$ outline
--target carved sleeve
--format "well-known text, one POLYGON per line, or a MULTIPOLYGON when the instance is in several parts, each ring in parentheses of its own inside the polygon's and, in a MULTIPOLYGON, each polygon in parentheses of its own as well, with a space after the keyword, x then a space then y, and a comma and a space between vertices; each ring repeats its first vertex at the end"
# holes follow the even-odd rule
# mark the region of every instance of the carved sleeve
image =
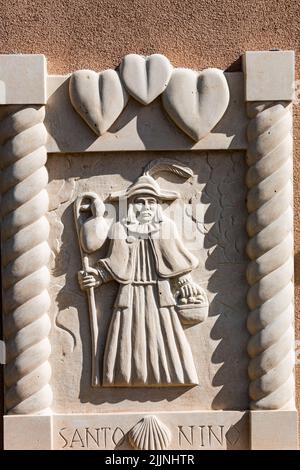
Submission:
POLYGON ((105 283, 109 282, 113 280, 113 276, 111 274, 105 267, 101 261, 102 260, 99 260, 96 265, 96 268, 98 272, 101 282, 101 283, 105 283))

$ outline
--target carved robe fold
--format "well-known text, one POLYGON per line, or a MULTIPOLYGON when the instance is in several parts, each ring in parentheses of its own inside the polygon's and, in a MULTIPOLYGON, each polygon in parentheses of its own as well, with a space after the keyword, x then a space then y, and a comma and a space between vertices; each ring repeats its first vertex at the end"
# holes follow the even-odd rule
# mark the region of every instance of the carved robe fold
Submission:
POLYGON ((147 237, 132 232, 119 224, 113 230, 119 230, 121 237, 112 240, 108 257, 98 262, 99 267, 106 270, 120 285, 111 320, 106 342, 103 367, 103 386, 135 387, 150 386, 184 386, 198 384, 198 379, 190 347, 176 312, 174 299, 168 279, 191 271, 197 264, 197 260, 183 245, 177 234, 173 231, 170 239, 162 239, 162 228, 167 223, 173 229, 171 221, 165 221, 150 229, 147 237))

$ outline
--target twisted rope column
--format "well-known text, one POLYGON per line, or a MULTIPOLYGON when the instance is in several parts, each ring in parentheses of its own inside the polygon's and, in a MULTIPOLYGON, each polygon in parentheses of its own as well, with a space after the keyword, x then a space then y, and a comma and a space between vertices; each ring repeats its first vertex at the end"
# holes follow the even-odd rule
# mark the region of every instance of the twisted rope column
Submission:
POLYGON ((248 102, 248 115, 251 119, 248 128, 248 142, 247 161, 249 168, 247 175, 247 185, 249 189, 247 203, 249 213, 247 228, 250 240, 247 246, 247 253, 251 260, 247 273, 247 278, 250 285, 247 301, 251 311, 248 320, 248 330, 252 336, 248 344, 248 351, 251 359, 249 366, 251 408, 259 410, 276 409, 294 409, 294 371, 293 282, 293 220, 292 197, 292 117, 289 102, 248 102))
POLYGON ((52 400, 52 394, 50 385, 51 369, 48 361, 50 353, 50 343, 48 338, 50 327, 48 312, 50 300, 47 288, 49 284, 49 272, 47 267, 50 251, 47 241, 49 233, 49 226, 45 215, 48 209, 48 197, 46 188, 48 180, 46 167, 47 153, 46 148, 47 132, 43 123, 46 108, 37 106, 7 106, 1 110, 3 119, 0 125, 0 163, 1 167, 0 186, 2 195, 1 204, 2 283, 3 287, 4 331, 7 350, 7 364, 5 370, 5 382, 6 390, 5 399, 6 411, 10 414, 49 414, 52 400))

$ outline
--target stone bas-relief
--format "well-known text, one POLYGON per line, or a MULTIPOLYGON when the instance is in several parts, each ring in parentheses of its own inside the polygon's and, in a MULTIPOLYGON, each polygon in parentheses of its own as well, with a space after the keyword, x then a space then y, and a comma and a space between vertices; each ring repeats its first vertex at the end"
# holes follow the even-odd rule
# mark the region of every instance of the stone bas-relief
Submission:
POLYGON ((192 413, 188 412, 168 413, 159 413, 155 415, 142 416, 137 414, 128 415, 122 423, 118 417, 112 414, 103 416, 91 415, 87 417, 80 415, 69 416, 59 415, 54 419, 54 445, 57 450, 94 450, 98 449, 107 450, 117 449, 122 450, 138 449, 143 450, 185 449, 190 450, 194 449, 201 450, 240 450, 249 448, 249 436, 247 428, 249 418, 247 413, 236 411, 227 413, 215 412, 192 413), (154 423, 150 431, 150 423, 154 423))
POLYGON ((143 57, 136 54, 126 55, 120 65, 120 72, 108 70, 99 73, 89 70, 81 70, 72 74, 69 85, 70 100, 75 110, 94 132, 98 135, 102 135, 107 131, 122 112, 128 101, 128 93, 139 102, 144 105, 148 105, 162 94, 162 103, 166 111, 175 124, 186 133, 189 137, 197 142, 207 135, 216 125, 225 113, 229 103, 229 89, 226 78, 220 69, 207 69, 199 73, 188 69, 174 69, 166 57, 159 54, 154 54, 148 57, 143 57))
POLYGON ((160 449, 295 449, 297 445, 297 415, 294 398, 292 184, 292 116, 294 56, 292 51, 245 52, 242 72, 227 73, 213 68, 197 71, 173 67, 166 57, 156 54, 146 57, 129 54, 116 69, 97 72, 85 70, 66 76, 48 78, 44 56, 0 55, 1 107, 1 249, 4 335, 7 346, 7 364, 5 370, 5 449, 101 448, 160 449), (165 227, 171 234, 166 240, 162 235, 165 227))
MULTIPOLYGON (((51 314, 54 324, 52 331, 54 352, 60 358, 53 372, 57 411, 63 414, 68 403, 75 412, 93 412, 134 411, 141 408, 150 414, 158 401, 163 400, 164 410, 196 409, 200 403, 201 409, 244 409, 248 402, 248 385, 247 374, 248 358, 246 350, 249 335, 245 328, 248 312, 246 302, 247 284, 245 274, 247 263, 245 252, 246 242, 246 216, 244 179, 246 170, 243 152, 234 152, 229 156, 224 153, 213 152, 209 153, 199 152, 195 158, 188 153, 172 152, 161 159, 166 162, 182 159, 184 166, 192 170, 193 176, 183 178, 173 173, 160 171, 153 177, 160 189, 181 196, 172 201, 161 203, 164 217, 171 220, 181 235, 184 248, 196 258, 198 265, 190 274, 192 279, 207 295, 209 307, 208 317, 203 321, 187 324, 181 323, 197 374, 197 384, 193 386, 164 386, 164 392, 158 387, 115 387, 111 388, 102 386, 92 387, 93 379, 91 360, 93 356, 91 326, 87 297, 88 293, 80 290, 77 275, 83 266, 74 220, 74 204, 85 193, 93 193, 105 201, 108 214, 104 217, 104 221, 109 223, 122 206, 119 200, 108 202, 112 192, 126 191, 139 180, 144 169, 158 157, 156 153, 131 152, 126 154, 109 153, 77 156, 66 155, 62 160, 60 155, 49 155, 48 166, 50 182, 48 188, 50 199, 53 191, 56 195, 62 173, 66 180, 75 182, 73 192, 69 191, 70 182, 65 190, 66 200, 48 213, 51 230, 51 249, 55 255, 51 264, 51 314), (233 330, 239 338, 239 343, 232 342, 233 330), (59 384, 61 373, 64 377, 64 382, 59 384), (232 285, 239 285, 240 289, 233 289, 232 285), (139 168, 135 163, 137 158, 140 163, 139 168), (180 219, 175 218, 179 210, 180 219), (115 210, 111 214, 111 204, 115 210)), ((124 286, 117 281, 112 280, 94 289, 98 331, 96 364, 99 369, 96 376, 102 379, 105 348, 119 288, 124 286)), ((99 260, 108 258, 110 241, 109 236, 100 249, 94 252, 103 237, 87 237, 95 231, 81 230, 81 240, 93 250, 88 256, 88 266, 97 266, 99 260)), ((88 227, 99 227, 100 234, 107 231, 103 223, 101 204, 96 204, 98 209, 92 208, 96 217, 89 218, 89 212, 81 212, 88 227)), ((189 304, 178 304, 176 315, 180 316, 181 310, 187 315, 193 315, 189 304)), ((118 263, 117 275, 125 267, 118 263)), ((127 217, 127 205, 120 219, 127 217)), ((174 294, 179 289, 172 286, 174 294)))
MULTIPOLYGON (((208 303, 205 291, 194 282, 190 274, 198 265, 199 261, 184 245, 173 222, 165 215, 161 203, 174 201, 180 197, 179 192, 163 190, 152 176, 160 171, 167 171, 185 177, 190 177, 192 172, 178 163, 160 161, 151 163, 147 170, 131 185, 124 191, 113 193, 108 197, 110 201, 117 200, 125 206, 126 215, 111 226, 109 235, 104 218, 92 208, 101 205, 102 201, 95 195, 88 204, 89 194, 80 196, 80 202, 76 204, 76 223, 80 224, 80 212, 90 212, 91 216, 78 229, 81 253, 94 251, 102 246, 107 236, 111 239, 108 254, 104 259, 99 259, 93 268, 83 261, 83 270, 78 272, 81 289, 88 291, 89 305, 92 325, 93 344, 98 343, 97 330, 94 326, 97 320, 93 289, 114 280, 120 285, 114 305, 104 351, 102 380, 96 376, 92 378, 92 383, 107 386, 152 386, 195 385, 199 383, 190 347, 180 323, 180 315, 185 324, 193 324, 205 319, 208 312, 208 303)), ((99 360, 97 349, 91 361, 99 360)), ((91 368, 97 373, 97 363, 91 368)))
POLYGON ((133 448, 141 450, 163 450, 168 448, 170 444, 171 440, 171 433, 168 427, 163 423, 155 416, 148 415, 143 418, 130 430, 128 434, 128 438, 129 442, 133 448))

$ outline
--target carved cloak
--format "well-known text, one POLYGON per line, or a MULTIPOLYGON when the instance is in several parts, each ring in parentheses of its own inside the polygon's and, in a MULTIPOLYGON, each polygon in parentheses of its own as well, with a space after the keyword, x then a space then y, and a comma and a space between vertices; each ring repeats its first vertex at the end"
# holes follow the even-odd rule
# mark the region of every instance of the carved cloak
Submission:
MULTIPOLYGON (((157 230, 149 233, 149 238, 154 252, 156 272, 159 277, 163 279, 170 278, 182 275, 191 271, 198 266, 198 260, 184 245, 178 234, 174 223, 170 219, 166 219, 157 224, 157 230)), ((125 225, 120 222, 113 225, 110 235, 111 241, 108 256, 104 259, 99 260, 99 265, 104 267, 116 281, 122 284, 127 284, 133 282, 133 276, 136 259, 136 250, 140 234, 135 234, 127 229, 125 225)))
POLYGON ((191 350, 175 309, 175 300, 170 288, 169 278, 189 272, 198 264, 197 260, 184 246, 177 234, 173 223, 166 220, 151 228, 146 237, 126 230, 126 226, 119 223, 113 227, 111 244, 108 257, 99 261, 100 269, 106 269, 114 279, 120 283, 119 292, 115 304, 106 341, 103 363, 103 386, 133 387, 148 386, 190 386, 199 383, 191 350))

